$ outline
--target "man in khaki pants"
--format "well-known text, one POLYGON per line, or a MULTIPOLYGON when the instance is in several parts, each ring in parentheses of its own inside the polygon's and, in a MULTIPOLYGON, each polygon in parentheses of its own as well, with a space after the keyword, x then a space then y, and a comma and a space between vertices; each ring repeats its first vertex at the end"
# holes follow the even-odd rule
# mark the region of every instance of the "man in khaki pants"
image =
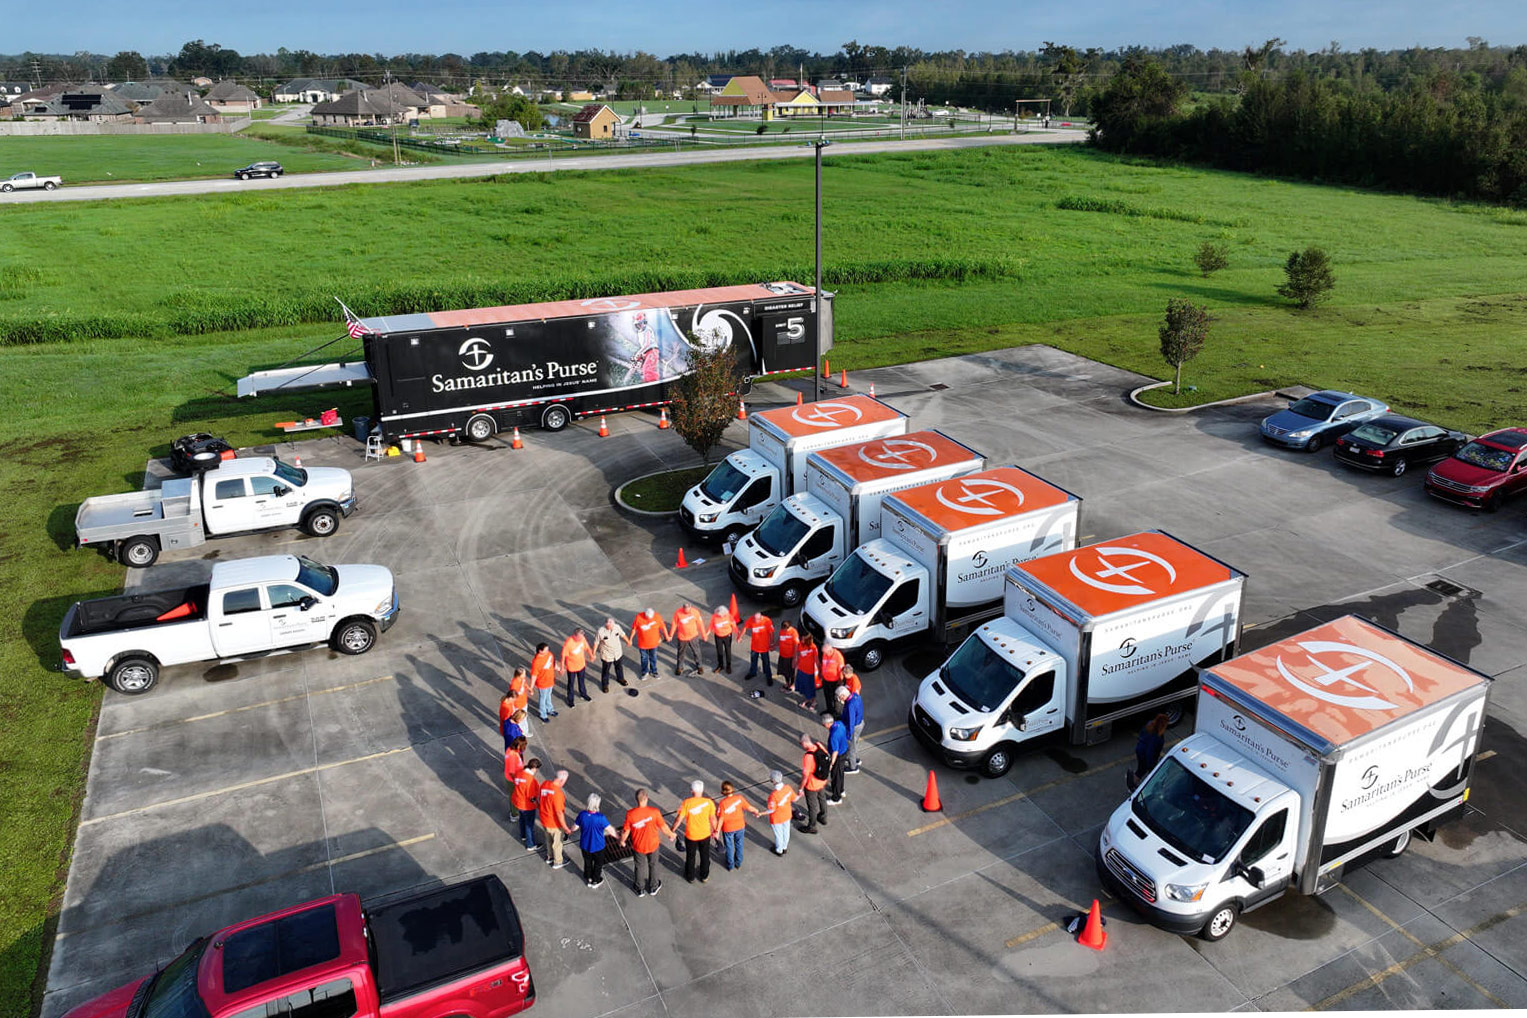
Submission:
POLYGON ((539 788, 538 810, 539 820, 545 831, 547 848, 547 863, 555 869, 563 868, 565 864, 563 853, 564 840, 570 828, 566 818, 564 787, 569 775, 566 770, 559 770, 552 781, 544 783, 539 788))

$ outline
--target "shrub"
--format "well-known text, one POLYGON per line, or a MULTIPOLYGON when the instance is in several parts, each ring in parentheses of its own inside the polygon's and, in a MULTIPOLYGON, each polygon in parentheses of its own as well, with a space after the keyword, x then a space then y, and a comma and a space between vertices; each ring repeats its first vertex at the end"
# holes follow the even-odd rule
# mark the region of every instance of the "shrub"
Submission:
POLYGON ((1206 278, 1215 272, 1228 266, 1228 251, 1226 246, 1206 241, 1200 245, 1194 256, 1194 261, 1202 276, 1206 278))
POLYGON ((1330 292, 1334 287, 1335 279, 1329 257, 1321 248, 1311 246, 1302 251, 1291 252, 1285 264, 1286 282, 1277 287, 1278 294, 1293 300, 1300 309, 1307 309, 1329 298, 1330 292))

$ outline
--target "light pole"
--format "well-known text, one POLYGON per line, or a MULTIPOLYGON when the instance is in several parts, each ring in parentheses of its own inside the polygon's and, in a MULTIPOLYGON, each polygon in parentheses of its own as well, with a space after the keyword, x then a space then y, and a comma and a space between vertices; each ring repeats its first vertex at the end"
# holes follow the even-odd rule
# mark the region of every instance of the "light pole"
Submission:
POLYGON ((815 151, 815 281, 814 302, 815 316, 814 339, 814 402, 822 399, 822 331, 824 316, 822 302, 822 150, 831 144, 830 140, 820 137, 811 143, 815 151))

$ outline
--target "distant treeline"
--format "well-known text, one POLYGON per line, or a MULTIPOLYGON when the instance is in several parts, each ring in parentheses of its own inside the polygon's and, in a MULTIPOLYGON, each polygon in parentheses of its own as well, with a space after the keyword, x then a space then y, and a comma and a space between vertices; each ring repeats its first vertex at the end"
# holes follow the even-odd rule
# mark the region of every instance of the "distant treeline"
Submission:
POLYGON ((1441 68, 1418 72, 1391 90, 1300 69, 1275 78, 1248 77, 1237 94, 1214 95, 1189 106, 1187 89, 1158 62, 1132 59, 1092 98, 1095 143, 1111 151, 1204 163, 1231 169, 1527 205, 1527 65, 1514 53, 1509 66, 1490 73, 1441 68))

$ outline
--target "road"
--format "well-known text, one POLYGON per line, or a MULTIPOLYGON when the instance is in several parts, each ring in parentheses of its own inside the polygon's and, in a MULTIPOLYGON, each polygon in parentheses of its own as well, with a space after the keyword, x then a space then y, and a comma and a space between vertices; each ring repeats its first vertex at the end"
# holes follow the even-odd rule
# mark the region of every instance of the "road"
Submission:
MULTIPOLYGON (((736 148, 669 153, 650 151, 621 155, 574 156, 534 158, 464 164, 380 168, 351 171, 285 175, 277 179, 245 181, 231 179, 199 180, 65 187, 52 192, 17 192, 0 195, 0 205, 30 202, 86 201, 327 187, 351 184, 475 178, 510 173, 682 166, 691 164, 810 158, 811 149, 804 145, 736 148)), ((1028 134, 855 142, 841 149, 846 155, 958 149, 978 146, 1076 143, 1085 139, 1085 132, 1075 130, 1028 134)))

